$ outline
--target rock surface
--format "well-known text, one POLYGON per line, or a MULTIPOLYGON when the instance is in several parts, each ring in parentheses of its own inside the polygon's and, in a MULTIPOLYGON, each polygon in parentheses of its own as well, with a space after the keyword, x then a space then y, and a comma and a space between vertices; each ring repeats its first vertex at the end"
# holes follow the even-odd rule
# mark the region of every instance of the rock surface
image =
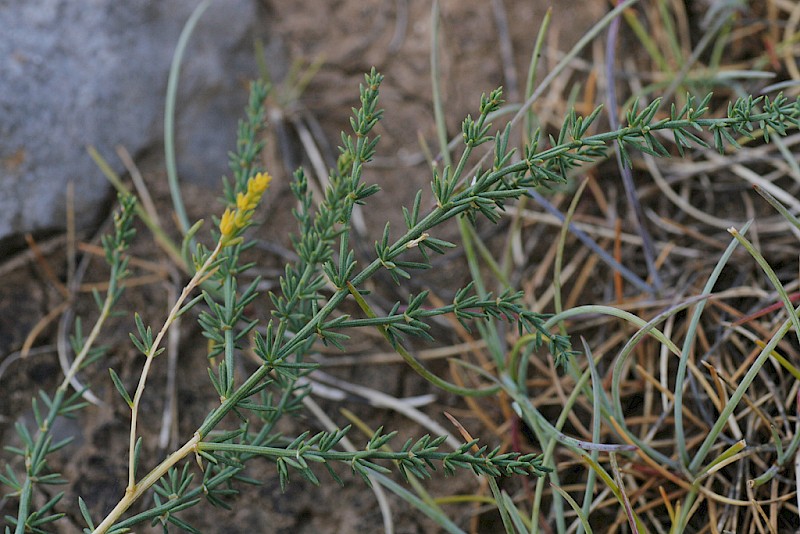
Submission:
MULTIPOLYGON (((194 0, 171 0, 163 2, 144 0, 74 2, 70 0, 13 0, 0 3, 0 120, 0 242, 27 232, 53 231, 64 227, 66 183, 75 182, 75 205, 79 226, 93 221, 112 190, 87 153, 86 146, 92 144, 117 171, 124 169, 113 149, 119 144, 135 155, 150 150, 163 151, 163 114, 169 67, 182 29, 198 2, 194 0)), ((228 0, 213 2, 198 23, 185 54, 179 86, 176 144, 180 179, 216 185, 226 169, 227 151, 234 147, 236 123, 247 100, 246 81, 257 75, 253 43, 255 36, 264 37, 256 0, 228 0)))

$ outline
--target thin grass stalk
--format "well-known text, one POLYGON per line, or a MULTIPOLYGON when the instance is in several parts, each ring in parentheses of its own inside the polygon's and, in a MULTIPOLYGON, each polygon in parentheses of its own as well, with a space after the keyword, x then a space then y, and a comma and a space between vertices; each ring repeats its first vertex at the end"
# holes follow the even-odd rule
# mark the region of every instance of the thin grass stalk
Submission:
POLYGON ((793 323, 796 335, 800 342, 800 317, 798 317, 799 308, 795 309, 787 291, 772 268, 763 256, 743 234, 745 230, 743 227, 742 234, 732 227, 729 231, 734 237, 748 252, 756 261, 775 289, 779 296, 790 319, 793 323))
MULTIPOLYGON (((527 395, 517 390, 515 386, 510 386, 512 381, 508 379, 505 390, 514 401, 518 411, 517 415, 523 420, 534 433, 542 449, 543 464, 551 463, 557 441, 545 426, 543 418, 530 402, 527 395)), ((545 477, 540 477, 536 482, 533 497, 533 504, 531 508, 531 534, 539 534, 539 520, 541 516, 542 498, 544 494, 545 477)), ((565 532, 566 526, 564 515, 563 501, 553 495, 553 511, 556 517, 556 528, 558 532, 565 532)), ((577 387, 569 397, 554 427, 556 429, 562 428, 566 422, 570 409, 579 396, 577 387)), ((555 469, 550 475, 550 483, 560 487, 558 473, 555 469)), ((577 447, 572 451, 578 453, 577 447)), ((588 381, 588 372, 586 377, 588 381)))
POLYGON ((517 534, 527 534, 531 528, 526 517, 522 516, 511 497, 505 490, 501 490, 501 499, 506 510, 507 510, 517 534))
MULTIPOLYGON (((753 247, 752 243, 732 227, 729 231, 739 243, 747 250, 760 266, 778 293, 792 323, 797 336, 800 336, 800 319, 798 315, 800 308, 795 309, 785 288, 765 258, 753 247)), ((800 431, 796 431, 785 451, 779 451, 777 462, 779 466, 795 454, 800 446, 800 431)), ((756 187, 757 191, 786 218, 791 220, 790 217, 796 221, 784 206, 768 193, 759 187, 756 187)), ((796 376, 797 371, 791 363, 785 361, 779 353, 773 350, 769 353, 780 362, 792 375, 796 376)), ((772 479, 777 472, 771 468, 754 480, 757 485, 761 485, 772 479)), ((755 344, 765 349, 767 345, 758 339, 754 339, 755 344)), ((798 422, 798 430, 800 430, 800 422, 798 422)))
POLYGON ((699 472, 700 468, 727 422, 728 419, 736 408, 747 390, 772 352, 793 326, 793 320, 790 318, 785 320, 776 333, 772 337, 759 354, 720 413, 715 423, 702 443, 688 467, 690 471, 694 473, 699 472))
MULTIPOLYGON (((470 237, 469 223, 465 216, 459 216, 457 220, 470 274, 470 279, 474 282, 476 293, 482 298, 486 298, 488 294, 481 273, 476 252, 470 237)), ((477 323, 476 326, 482 338, 486 343, 486 347, 499 369, 502 368, 506 348, 502 340, 496 324, 494 320, 487 320, 489 321, 477 323)))
MULTIPOLYGON (((599 375, 591 349, 585 339, 581 336, 581 340, 586 356, 587 362, 587 366, 591 374, 592 402, 593 409, 592 422, 592 441, 596 443, 600 441, 602 404, 601 403, 602 380, 599 375)), ((590 514, 596 479, 596 474, 594 470, 590 470, 587 474, 587 479, 582 504, 579 515, 581 521, 576 530, 576 534, 582 534, 585 530, 587 534, 593 533, 588 527, 588 518, 590 514)), ((600 451, 594 450, 590 452, 590 457, 593 462, 597 463, 600 451)))
MULTIPOLYGON (((435 0, 432 7, 431 74, 435 123, 437 135, 444 164, 445 171, 453 165, 447 144, 447 137, 441 93, 439 82, 441 75, 438 62, 439 48, 439 2, 435 0)), ((487 295, 474 249, 469 235, 468 222, 463 216, 458 216, 457 221, 472 280, 475 284, 477 294, 482 298, 487 295)), ((477 327, 482 337, 485 341, 494 361, 501 365, 503 358, 504 348, 494 321, 488 321, 484 323, 479 323, 477 327)), ((460 179, 467 161, 472 150, 472 146, 468 145, 465 149, 456 168, 449 179, 456 181, 460 179)))
POLYGON ((191 36, 200 18, 209 6, 212 0, 203 0, 194 10, 185 25, 180 35, 172 60, 169 73, 166 95, 164 123, 164 137, 165 159, 168 182, 173 204, 181 233, 186 234, 191 226, 188 219, 181 195, 177 170, 175 147, 175 120, 178 83, 183 56, 191 36))
MULTIPOLYGON (((509 509, 505 500, 494 477, 487 477, 488 482, 503 524, 506 534, 515 534, 515 523, 511 516, 509 509)), ((511 509, 515 509, 512 505, 511 509)))
MULTIPOLYGON (((186 261, 180 250, 166 233, 138 202, 134 208, 136 216, 147 226, 149 231, 153 234, 155 240, 167 254, 174 263, 184 272, 188 272, 186 261)), ((103 174, 109 181, 119 194, 130 195, 131 191, 122 181, 118 175, 111 167, 108 163, 99 153, 94 146, 89 145, 86 151, 103 174)))
POLYGON ((589 467, 592 471, 596 472, 598 477, 603 481, 617 500, 621 505, 623 499, 620 488, 614 478, 598 463, 592 460, 588 455, 584 455, 582 459, 589 467))
MULTIPOLYGON (((530 98, 536 78, 536 73, 542 53, 542 48, 553 13, 553 7, 548 7, 540 24, 531 56, 525 83, 525 93, 523 97, 526 101, 530 98)), ((514 214, 503 254, 503 275, 508 278, 512 270, 515 241, 521 231, 523 220, 521 211, 527 203, 528 199, 524 197, 518 200, 517 206, 519 210, 514 214)), ((533 107, 529 105, 522 126, 522 145, 527 146, 530 142, 530 137, 533 130, 534 114, 533 107)))
POLYGON ((374 471, 370 474, 379 483, 399 497, 407 502, 433 520, 445 531, 451 534, 467 534, 454 523, 437 507, 433 507, 390 478, 380 473, 374 471))
MULTIPOLYGON (((586 450, 607 451, 629 451, 636 450, 636 446, 626 445, 592 443, 567 436, 561 432, 571 410, 581 393, 581 389, 585 386, 590 376, 589 370, 587 369, 565 403, 564 409, 555 423, 551 424, 533 405, 527 395, 517 390, 511 377, 507 375, 500 376, 505 390, 514 401, 514 408, 518 415, 535 431, 543 449, 543 463, 548 463, 552 458, 556 444, 560 443, 577 455, 587 458, 586 450)), ((538 521, 544 484, 544 477, 540 477, 537 482, 532 511, 531 515, 532 533, 538 532, 538 521)), ((566 532, 566 527, 562 500, 554 496, 553 506, 556 518, 557 532, 566 532)), ((557 473, 555 470, 549 474, 552 483, 560 486, 557 473)))
MULTIPOLYGON (((662 285, 655 263, 655 251, 652 239, 645 225, 645 220, 633 180, 632 171, 624 162, 620 148, 620 140, 614 140, 614 148, 618 166, 622 179, 623 186, 628 204, 632 212, 637 232, 642 241, 642 249, 649 276, 656 293, 661 293, 662 285)), ((616 92, 616 78, 614 70, 616 42, 619 30, 620 18, 616 18, 610 23, 606 43, 606 66, 608 116, 611 129, 617 129, 619 125, 616 92)))
POLYGON ((485 263, 491 274, 495 276, 501 289, 510 289, 512 285, 508 276, 494 258, 492 253, 483 241, 478 234, 476 229, 471 225, 466 225, 465 229, 474 244, 476 250, 485 263))
POLYGON ((672 56, 673 61, 681 66, 684 56, 683 52, 677 38, 675 26, 673 22, 672 17, 665 0, 658 0, 658 8, 660 21, 664 26, 667 39, 668 48, 672 56))
MULTIPOLYGON (((523 97, 526 102, 531 96, 536 78, 542 48, 548 31, 552 16, 552 7, 548 7, 542 20, 538 31, 536 40, 531 55, 526 80, 525 92, 523 97)), ((512 269, 515 241, 521 230, 523 219, 521 215, 521 211, 527 203, 528 198, 524 197, 518 200, 518 212, 514 215, 510 227, 509 234, 504 251, 502 255, 504 268, 503 272, 505 277, 508 278, 512 269)), ((524 118, 522 130, 522 143, 525 147, 529 144, 535 116, 532 106, 528 106, 524 118)))
MULTIPOLYGON (((526 85, 524 97, 526 103, 531 100, 542 48, 548 31, 552 16, 552 5, 546 11, 544 16, 541 21, 534 47, 531 54, 529 66, 526 79, 526 85)), ((528 105, 526 108, 523 123, 523 143, 527 145, 530 140, 530 134, 533 130, 534 114, 532 106, 528 105)))
POLYGON ((651 34, 642 23, 638 14, 632 10, 625 10, 624 15, 625 20, 640 42, 652 61, 654 62, 657 70, 671 76, 674 72, 662 54, 657 43, 653 39, 651 34))
POLYGON ((612 383, 611 387, 614 410, 614 415, 616 423, 629 440, 640 448, 649 456, 657 459, 660 463, 670 466, 675 469, 679 469, 681 464, 659 452, 633 434, 627 427, 620 394, 621 387, 622 373, 626 362, 639 342, 647 335, 653 335, 671 352, 677 356, 680 355, 680 351, 674 343, 656 329, 655 325, 696 303, 709 297, 701 295, 688 299, 680 304, 661 313, 645 324, 641 325, 639 330, 625 345, 616 358, 612 375, 612 383), (663 340, 658 338, 663 335, 663 340))
POLYGON ((731 4, 723 7, 724 12, 715 17, 713 24, 704 33, 698 42, 690 57, 686 60, 681 68, 665 91, 663 97, 666 100, 671 99, 674 94, 684 81, 691 68, 698 60, 712 42, 719 32, 729 21, 731 16, 736 8, 731 4))
MULTIPOLYGON (((686 467, 690 461, 685 438, 683 419, 683 392, 689 357, 695 342, 696 330, 705 305, 705 301, 701 301, 695 309, 690 320, 680 355, 676 376, 674 399, 674 419, 675 437, 680 463, 686 467)), ((737 242, 734 238, 720 258, 700 294, 704 296, 710 294, 724 268, 737 246, 737 242)), ((747 223, 741 230, 745 233, 751 223, 747 223)))
POLYGON ((795 181, 800 181, 800 165, 797 160, 796 155, 792 153, 784 140, 780 137, 776 137, 772 140, 788 166, 795 181))
POLYGON ((446 128, 446 124, 441 96, 440 81, 439 54, 440 11, 439 0, 434 0, 431 9, 431 19, 432 29, 430 58, 431 68, 432 96, 437 137, 440 147, 442 157, 445 167, 452 165, 451 157, 449 152, 446 128))
MULTIPOLYGON (((522 336, 517 340, 508 356, 508 361, 504 367, 509 373, 512 379, 516 381, 517 387, 520 391, 526 391, 527 387, 526 385, 528 362, 530 354, 526 352, 520 356, 525 347, 536 342, 538 338, 538 334, 527 334, 522 336)), ((549 342, 549 339, 545 339, 544 342, 549 342)))
POLYGON ((754 190, 760 195, 774 208, 791 224, 800 232, 800 220, 795 216, 781 203, 772 195, 762 187, 758 185, 754 185, 754 190))
MULTIPOLYGON (((574 317, 584 315, 607 315, 619 318, 631 323, 640 328, 650 325, 648 322, 629 312, 611 306, 601 305, 584 305, 566 310, 549 318, 545 323, 545 328, 551 328, 561 321, 574 317)), ((650 333, 659 341, 673 347, 675 352, 679 352, 677 348, 666 336, 657 329, 653 328, 650 333)))
POLYGON ((619 395, 621 374, 625 362, 633 349, 645 335, 650 335, 666 346, 676 355, 680 353, 676 345, 659 330, 655 326, 662 321, 694 303, 699 299, 708 297, 695 297, 663 312, 648 322, 629 312, 609 306, 594 305, 577 307, 553 316, 544 325, 550 328, 559 321, 577 315, 598 313, 613 316, 627 321, 637 326, 639 330, 625 345, 616 359, 612 377, 612 386, 613 408, 609 406, 602 412, 606 414, 614 413, 621 431, 625 433, 630 441, 666 465, 674 465, 673 461, 640 440, 629 431, 624 424, 624 416, 621 399, 619 395))
MULTIPOLYGON (((561 487, 550 484, 552 490, 556 492, 564 498, 573 510, 575 513, 579 522, 577 530, 578 534, 585 532, 588 534, 593 534, 593 531, 589 523, 587 515, 584 509, 581 508, 572 496, 561 487)), ((590 469, 589 473, 594 473, 594 471, 590 469)))
POLYGON ((716 34, 716 38, 707 63, 709 70, 713 73, 719 71, 722 63, 722 59, 726 48, 729 44, 731 31, 733 26, 731 17, 728 17, 725 23, 716 34))
MULTIPOLYGON (((555 424, 549 429, 549 425, 529 401, 527 394, 522 390, 518 389, 516 382, 510 377, 503 379, 506 393, 514 400, 521 411, 518 415, 534 430, 543 452, 543 464, 551 462, 557 442, 556 437, 568 419, 568 415, 579 396, 583 385, 588 381, 590 374, 587 369, 576 384, 555 424)), ((534 495, 534 500, 531 512, 531 534, 537 534, 539 527, 538 523, 545 482, 544 477, 537 479, 534 495)), ((556 516, 558 532, 564 532, 566 528, 566 523, 563 516, 563 503, 554 495, 553 505, 556 516)), ((551 484, 560 486, 557 471, 550 472, 551 484)), ((578 452, 577 446, 564 444, 578 452)))
MULTIPOLYGON (((553 297, 555 314, 560 314, 563 310, 561 288, 561 279, 564 251, 568 229, 589 179, 585 178, 581 183, 575 193, 566 213, 564 223, 561 228, 557 245, 556 255, 554 265, 553 281, 554 289, 553 297)), ((563 322, 559 322, 559 327, 562 335, 566 335, 566 328, 563 322)))

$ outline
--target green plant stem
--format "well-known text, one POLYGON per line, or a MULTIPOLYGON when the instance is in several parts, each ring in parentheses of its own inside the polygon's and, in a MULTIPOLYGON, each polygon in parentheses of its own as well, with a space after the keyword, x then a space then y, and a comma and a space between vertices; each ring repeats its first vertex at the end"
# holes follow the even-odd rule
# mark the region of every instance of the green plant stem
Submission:
MULTIPOLYGON (((580 184, 571 202, 565 215, 565 220, 562 225, 559 237, 554 265, 553 283, 554 289, 553 297, 555 313, 561 313, 563 310, 561 288, 562 290, 562 282, 561 278, 564 252, 568 230, 575 212, 589 179, 585 178, 580 184)), ((566 335, 566 329, 562 321, 559 325, 562 335, 566 335)))
POLYGON ((16 525, 15 534, 25 534, 25 523, 28 516, 33 489, 33 482, 31 476, 27 475, 23 484, 22 489, 20 492, 20 500, 18 508, 17 527, 16 525))
MULTIPOLYGON (((295 459, 300 456, 309 461, 320 463, 324 461, 350 462, 355 459, 392 461, 408 459, 417 456, 413 451, 389 451, 380 449, 361 451, 355 453, 344 451, 329 450, 325 451, 313 448, 294 449, 279 447, 258 446, 236 443, 226 443, 198 441, 195 448, 199 451, 244 453, 274 459, 282 458, 295 459)), ((418 456, 435 461, 441 461, 453 456, 453 452, 426 452, 424 456, 418 456)), ((481 464, 487 462, 484 457, 477 455, 458 456, 459 459, 468 458, 470 463, 481 464)))
MULTIPOLYGON (((548 7, 542 20, 531 56, 527 75, 525 93, 524 97, 526 102, 530 100, 532 95, 536 77, 536 73, 544 42, 546 36, 549 28, 552 16, 552 7, 548 7)), ((529 142, 534 116, 532 108, 529 104, 526 110, 523 123, 523 141, 526 146, 529 142)))
MULTIPOLYGON (((50 405, 47 416, 37 432, 31 456, 26 456, 26 460, 39 455, 51 438, 50 431, 55 420, 60 413, 71 381, 83 364, 111 313, 115 295, 118 288, 118 280, 121 275, 119 262, 111 265, 111 272, 109 278, 109 284, 100 314, 90 333, 84 341, 81 350, 76 356, 64 378, 58 387, 50 405)), ((26 461, 26 477, 21 490, 15 534, 24 534, 34 486, 34 480, 39 474, 33 471, 34 467, 30 461, 26 461)))
POLYGON ((124 496, 98 526, 93 530, 93 534, 104 534, 111 526, 115 524, 128 509, 135 502, 172 467, 188 455, 197 450, 197 445, 200 441, 201 437, 197 433, 180 448, 174 452, 151 471, 136 484, 130 485, 126 488, 124 496))
MULTIPOLYGON (((447 142, 447 137, 441 93, 439 83, 441 76, 438 62, 439 42, 439 0, 435 0, 432 6, 432 34, 431 57, 431 72, 434 114, 438 140, 446 169, 448 169, 452 164, 447 142)), ((486 293, 485 286, 481 277, 476 254, 471 241, 467 221, 462 217, 456 217, 471 276, 480 297, 485 297, 486 293)), ((502 365, 503 355, 503 349, 494 321, 477 325, 481 335, 487 342, 487 346, 495 362, 502 365)), ((446 170, 444 178, 454 183, 459 183, 474 145, 469 139, 455 169, 449 177, 446 170)), ((482 113, 479 118, 477 124, 478 129, 482 128, 486 120, 486 114, 482 113)))
POLYGON ((135 457, 135 447, 137 435, 137 426, 140 402, 143 394, 151 365, 155 357, 159 352, 159 346, 165 334, 176 318, 186 300, 193 290, 207 278, 209 269, 216 260, 223 247, 221 239, 215 248, 185 287, 170 311, 167 318, 148 351, 133 400, 131 411, 132 417, 130 427, 128 485, 125 493, 136 492, 135 469, 137 461, 135 457))
MULTIPOLYGON (((438 206, 412 228, 408 229, 404 235, 397 239, 393 245, 389 247, 386 258, 390 260, 402 254, 408 250, 407 244, 418 239, 424 233, 434 227, 468 209, 464 204, 477 195, 478 191, 464 191, 454 196, 451 201, 442 206, 438 206)), ((359 273, 351 279, 352 285, 357 288, 384 266, 381 259, 374 260, 359 273)), ((521 162, 498 170, 488 175, 486 189, 507 175, 527 169, 527 163, 521 162)), ((329 301, 338 305, 348 292, 346 288, 337 290, 329 301)), ((309 323, 302 331, 309 331, 317 325, 309 323)), ((300 341, 289 342, 288 348, 294 349, 300 341)), ((301 337, 299 333, 294 338, 301 337)), ((321 314, 322 310, 317 314, 321 314)))
POLYGON ((123 513, 173 466, 191 452, 195 450, 195 446, 205 434, 197 432, 189 441, 163 461, 137 483, 135 479, 135 469, 137 461, 135 457, 137 429, 139 406, 145 387, 149 369, 158 351, 161 341, 179 313, 182 309, 183 304, 191 293, 195 289, 208 277, 211 268, 223 247, 221 240, 183 290, 167 317, 146 355, 146 359, 134 397, 131 408, 132 417, 130 429, 128 483, 123 497, 93 532, 97 534, 102 534, 121 517, 123 513))
MULTIPOLYGON (((442 379, 429 371, 421 364, 399 343, 393 344, 394 349, 415 372, 436 386, 449 392, 458 395, 471 397, 490 396, 495 394, 500 390, 500 386, 495 386, 479 389, 466 388, 453 384, 442 379)), ((348 282, 348 288, 351 294, 355 299, 360 308, 371 318, 376 318, 376 315, 367 302, 354 286, 348 282)), ((384 337, 391 342, 389 335, 385 326, 381 324, 375 325, 384 337)))
POLYGON ((439 18, 439 0, 434 0, 431 9, 432 39, 432 43, 430 56, 432 76, 431 75, 434 113, 438 141, 445 166, 451 165, 451 159, 447 140, 446 125, 441 98, 441 91, 439 85, 440 76, 438 55, 439 51, 439 33, 440 29, 439 18))
MULTIPOLYGON (((117 291, 117 286, 116 279, 120 274, 118 265, 111 265, 110 282, 100 315, 86 339, 81 350, 76 356, 65 377, 57 389, 57 398, 63 398, 67 391, 70 383, 79 370, 101 332, 106 320, 110 316, 113 303, 112 295, 117 291)), ((46 430, 50 427, 57 413, 51 409, 47 421, 46 430)))

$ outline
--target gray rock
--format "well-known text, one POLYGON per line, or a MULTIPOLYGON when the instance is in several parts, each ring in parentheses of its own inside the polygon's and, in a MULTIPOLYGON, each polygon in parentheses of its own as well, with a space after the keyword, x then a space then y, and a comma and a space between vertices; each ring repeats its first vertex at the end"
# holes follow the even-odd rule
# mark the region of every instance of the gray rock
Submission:
MULTIPOLYGON (((74 181, 78 223, 89 224, 109 197, 110 187, 87 153, 86 147, 91 144, 119 171, 123 170, 113 148, 122 144, 132 155, 148 150, 163 151, 163 112, 169 67, 179 35, 198 0, 35 0, 0 0, 0 167, 0 240, 23 233, 57 230, 64 227, 66 183, 74 181)), ((216 0, 200 19, 184 56, 178 98, 177 150, 180 179, 216 185, 227 166, 227 151, 234 149, 236 124, 247 101, 246 81, 257 75, 252 40, 262 32, 256 0, 216 0)))

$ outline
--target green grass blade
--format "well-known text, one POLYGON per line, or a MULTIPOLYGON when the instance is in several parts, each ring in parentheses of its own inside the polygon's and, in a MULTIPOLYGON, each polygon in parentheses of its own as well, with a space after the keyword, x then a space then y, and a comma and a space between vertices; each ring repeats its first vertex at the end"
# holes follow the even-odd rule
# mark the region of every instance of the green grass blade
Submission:
MULTIPOLYGON (((705 301, 701 301, 695 309, 692 315, 681 352, 678 368, 676 372, 674 412, 674 418, 675 436, 679 457, 683 465, 688 465, 690 460, 687 448, 683 424, 683 389, 687 371, 688 362, 696 337, 697 327, 705 305, 705 301)), ((716 283, 724 268, 737 246, 737 242, 734 238, 728 246, 714 268, 703 289, 701 295, 709 295, 716 283)), ((749 228, 750 222, 743 227, 743 233, 749 228)))
POLYGON ((195 9, 186 23, 180 35, 173 57, 169 73, 165 105, 164 128, 164 141, 167 177, 174 208, 180 227, 181 233, 185 234, 191 226, 184 206, 178 180, 175 149, 175 113, 179 75, 184 53, 187 47, 188 42, 200 18, 209 6, 212 0, 203 0, 195 9))

